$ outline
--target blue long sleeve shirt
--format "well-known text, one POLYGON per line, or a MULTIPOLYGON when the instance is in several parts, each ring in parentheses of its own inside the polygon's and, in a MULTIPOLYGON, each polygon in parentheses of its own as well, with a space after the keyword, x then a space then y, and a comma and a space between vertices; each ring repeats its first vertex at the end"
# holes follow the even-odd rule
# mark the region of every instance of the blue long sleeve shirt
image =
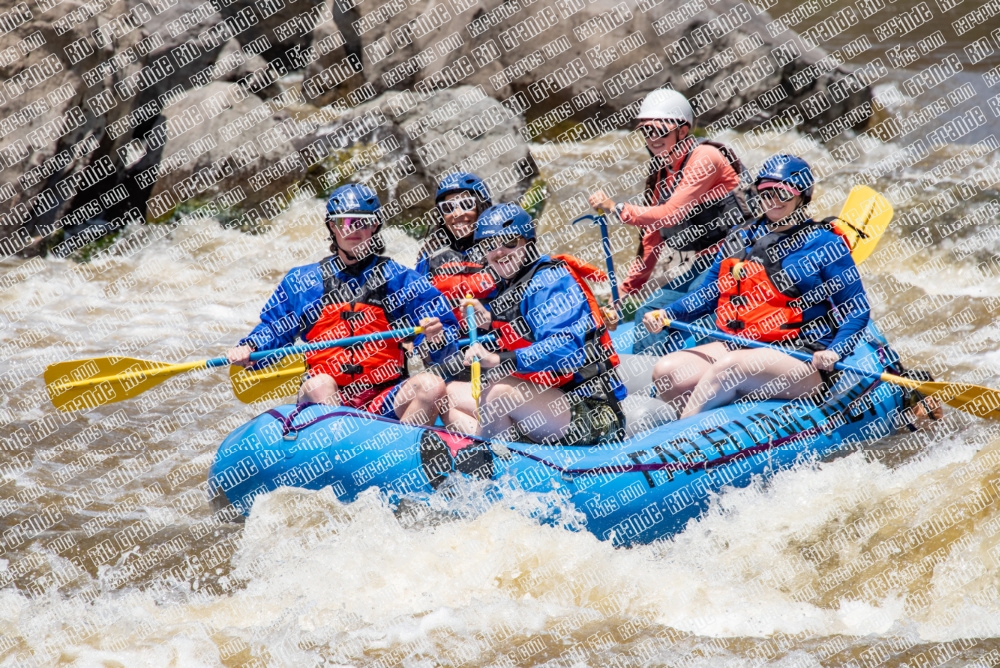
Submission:
MULTIPOLYGON (((588 364, 585 346, 587 336, 595 327, 593 315, 584 293, 565 267, 555 266, 540 270, 531 279, 520 302, 519 311, 532 334, 533 343, 513 352, 517 372, 526 373, 547 372, 560 375, 574 372, 574 382, 582 384, 585 380, 577 371, 588 364)), ((626 389, 616 375, 612 375, 611 387, 618 400, 626 398, 626 389)), ((537 262, 550 262, 548 256, 541 256, 537 262)), ((487 304, 489 310, 492 304, 487 304)))
MULTIPOLYGON (((870 319, 870 305, 856 266, 849 252, 844 252, 844 241, 832 232, 817 225, 812 234, 786 238, 792 242, 782 249, 787 252, 781 263, 781 271, 802 296, 804 306, 802 320, 806 322, 826 317, 836 323, 836 328, 827 327, 828 331, 816 343, 845 357, 852 351, 856 342, 854 335, 866 327, 870 319)), ((730 256, 737 245, 730 245, 731 240, 748 248, 768 232, 761 220, 748 227, 735 230, 736 238, 731 237, 709 270, 710 279, 702 289, 688 295, 666 309, 668 318, 688 322, 713 312, 718 308, 719 292, 717 280, 724 258, 730 256)))
MULTIPOLYGON (((322 311, 324 290, 321 262, 290 269, 262 309, 259 324, 239 344, 244 345, 252 341, 258 350, 269 350, 292 344, 304 334, 305 314, 322 311)), ((388 322, 393 329, 415 327, 422 318, 438 317, 444 326, 446 346, 428 346, 431 358, 436 364, 457 350, 458 324, 445 298, 425 277, 389 259, 383 266, 388 322)), ((371 278, 375 264, 375 257, 359 265, 341 268, 335 263, 326 263, 339 280, 350 285, 354 294, 371 278)), ((424 338, 422 334, 414 340, 415 345, 420 345, 424 338)))

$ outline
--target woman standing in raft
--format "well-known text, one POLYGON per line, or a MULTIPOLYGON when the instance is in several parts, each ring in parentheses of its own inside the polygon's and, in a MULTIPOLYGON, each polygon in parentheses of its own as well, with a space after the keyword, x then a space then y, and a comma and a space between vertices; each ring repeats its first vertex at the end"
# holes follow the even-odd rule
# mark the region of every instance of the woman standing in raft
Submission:
POLYGON ((777 155, 765 161, 755 181, 765 216, 736 230, 727 238, 708 274, 712 279, 704 287, 665 309, 646 313, 643 322, 652 333, 663 329, 663 318, 689 321, 714 312, 716 326, 725 333, 769 343, 780 342, 797 350, 813 352, 811 366, 779 351, 764 349, 740 349, 717 341, 664 356, 655 364, 653 381, 660 398, 680 408, 682 418, 725 404, 767 386, 774 389, 773 398, 792 399, 822 391, 836 362, 853 351, 856 336, 869 322, 870 310, 867 296, 846 242, 825 225, 811 220, 805 210, 813 193, 814 179, 808 164, 797 156, 777 155))
MULTIPOLYGON (((703 252, 724 239, 733 226, 746 222, 750 215, 739 184, 744 168, 733 150, 722 143, 698 139, 691 135, 695 119, 692 107, 683 94, 672 90, 658 88, 646 96, 636 117, 637 130, 643 134, 651 159, 642 206, 614 202, 600 190, 590 196, 589 202, 595 209, 614 210, 623 223, 642 228, 643 234, 637 254, 622 290, 643 303, 636 312, 636 321, 641 322, 645 313, 668 306, 701 286, 715 253, 703 252)), ((662 354, 667 336, 638 336, 633 349, 635 353, 662 354)))
POLYGON ((510 441, 529 439, 539 443, 578 445, 620 440, 625 423, 619 404, 627 395, 615 369, 619 362, 592 292, 570 263, 536 254, 534 220, 519 206, 508 203, 491 207, 478 218, 474 240, 481 245, 490 266, 500 279, 496 295, 486 304, 477 299, 463 300, 463 307, 472 304, 479 329, 496 331, 496 343, 471 345, 465 356, 465 365, 471 365, 474 356, 480 359, 486 382, 480 412, 481 424, 476 421, 476 408, 469 383, 450 383, 449 398, 456 397, 444 421, 455 430, 510 441))
MULTIPOLYGON (((331 235, 333 254, 317 263, 291 269, 262 310, 261 321, 248 336, 226 354, 231 363, 246 366, 253 350, 270 350, 293 343, 298 336, 309 343, 412 327, 420 320, 431 358, 437 361, 454 352, 458 325, 445 298, 420 275, 382 255, 380 205, 377 195, 365 185, 349 184, 336 189, 329 198, 325 223, 331 235)), ((343 405, 414 424, 433 424, 440 413, 438 404, 445 395, 445 381, 431 373, 422 373, 407 379, 404 353, 400 342, 392 339, 346 348, 332 348, 306 354, 309 378, 302 383, 297 401, 343 405)))

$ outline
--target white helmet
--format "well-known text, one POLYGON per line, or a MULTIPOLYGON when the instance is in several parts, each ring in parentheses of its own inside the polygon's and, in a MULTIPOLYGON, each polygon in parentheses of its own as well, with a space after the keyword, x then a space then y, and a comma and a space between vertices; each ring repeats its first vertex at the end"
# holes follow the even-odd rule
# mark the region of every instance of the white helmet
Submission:
POLYGON ((694 112, 686 97, 675 90, 660 88, 652 91, 645 97, 635 118, 637 120, 653 119, 683 121, 692 127, 694 123, 694 112))

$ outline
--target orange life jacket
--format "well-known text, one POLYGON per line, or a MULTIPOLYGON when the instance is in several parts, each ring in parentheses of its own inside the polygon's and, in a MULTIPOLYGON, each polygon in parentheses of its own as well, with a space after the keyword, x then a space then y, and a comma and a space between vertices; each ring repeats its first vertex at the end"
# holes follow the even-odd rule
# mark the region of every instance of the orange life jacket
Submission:
POLYGON ((564 388, 573 382, 576 373, 586 381, 617 367, 620 362, 606 326, 597 301, 585 279, 608 280, 605 272, 570 255, 556 255, 545 261, 537 263, 510 287, 491 301, 493 319, 492 328, 497 331, 496 343, 499 350, 514 351, 530 346, 534 341, 533 334, 521 315, 520 307, 524 294, 533 278, 539 271, 551 267, 564 267, 583 292, 593 318, 594 326, 585 336, 586 364, 574 373, 560 374, 549 372, 514 373, 516 377, 546 386, 564 388))
MULTIPOLYGON (((324 285, 321 310, 308 308, 304 316, 303 339, 309 342, 331 340, 391 330, 383 269, 389 258, 377 257, 360 286, 341 280, 326 260, 321 264, 324 285)), ((352 396, 370 388, 393 384, 405 375, 405 356, 399 342, 391 339, 342 348, 338 347, 306 353, 305 360, 311 372, 329 374, 344 394, 352 396)))
MULTIPOLYGON (((749 247, 735 252, 722 261, 718 278, 719 300, 716 312, 716 324, 723 332, 749 339, 772 343, 796 338, 807 323, 803 321, 803 312, 799 305, 800 292, 781 271, 783 256, 773 261, 768 249, 798 232, 806 230, 807 223, 780 234, 766 234, 749 247)), ((843 234, 838 235, 847 243, 843 234)))

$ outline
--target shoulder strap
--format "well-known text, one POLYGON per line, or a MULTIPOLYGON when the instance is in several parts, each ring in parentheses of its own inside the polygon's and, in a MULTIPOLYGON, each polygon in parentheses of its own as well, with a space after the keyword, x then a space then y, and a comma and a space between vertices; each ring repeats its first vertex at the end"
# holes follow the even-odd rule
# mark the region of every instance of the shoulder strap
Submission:
MULTIPOLYGON (((556 263, 550 260, 546 262, 538 262, 504 290, 491 300, 491 305, 501 312, 507 312, 516 306, 519 306, 525 291, 530 282, 539 271, 545 268, 556 265, 556 263)), ((494 316, 499 315, 494 310, 494 316)))
POLYGON ((389 259, 383 256, 376 256, 376 260, 368 271, 368 275, 363 282, 360 289, 351 301, 352 310, 356 304, 368 302, 373 295, 378 294, 385 294, 385 278, 383 270, 384 266, 388 263, 389 259))
POLYGON ((738 177, 746 170, 741 161, 733 149, 726 144, 713 140, 703 139, 699 141, 699 145, 705 144, 716 148, 727 160, 738 177))
POLYGON ((591 281, 604 282, 608 280, 606 272, 572 255, 566 254, 551 255, 552 259, 566 265, 569 270, 591 281))

